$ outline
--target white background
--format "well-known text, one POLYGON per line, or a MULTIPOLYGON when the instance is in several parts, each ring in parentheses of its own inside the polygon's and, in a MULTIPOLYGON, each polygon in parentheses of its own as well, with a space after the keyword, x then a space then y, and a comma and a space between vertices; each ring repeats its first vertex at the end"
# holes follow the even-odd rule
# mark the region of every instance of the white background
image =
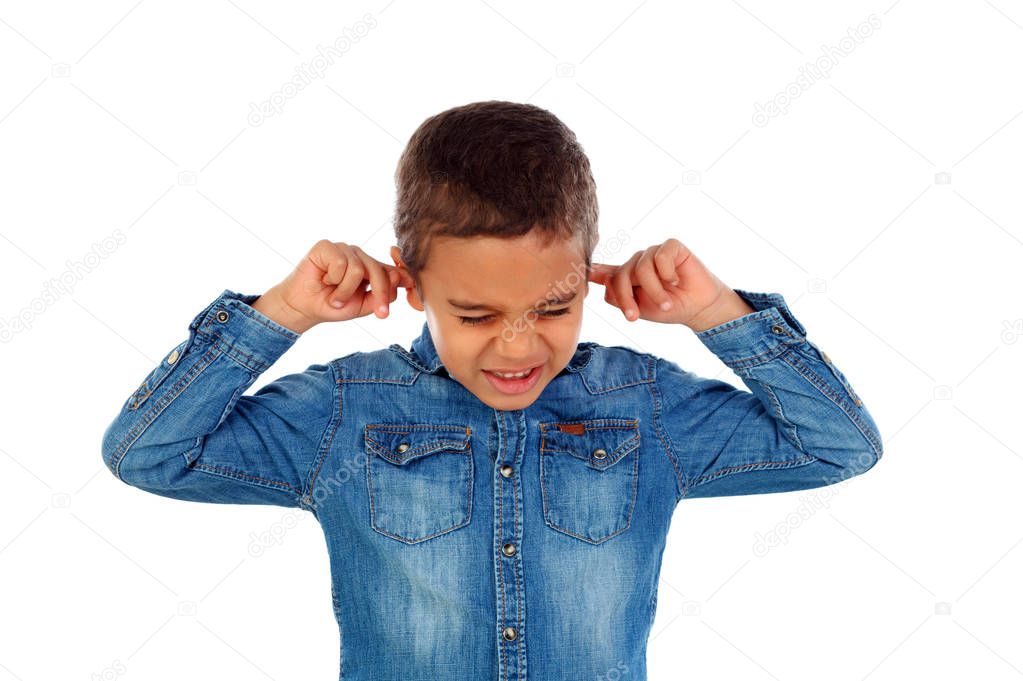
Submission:
MULTIPOLYGON (((187 503, 146 494, 116 481, 100 461, 101 433, 139 381, 186 333, 187 322, 225 288, 256 294, 282 279, 316 239, 347 240, 383 260, 392 244, 393 170, 404 143, 423 118, 453 106, 486 98, 525 101, 550 109, 575 131, 591 159, 599 189, 603 261, 614 263, 669 237, 679 238, 731 287, 782 293, 809 333, 847 376, 880 425, 886 453, 874 471, 838 486, 809 492, 685 501, 677 510, 664 559, 658 612, 649 646, 650 679, 1017 679, 1022 675, 1023 447, 1018 387, 1023 380, 1021 147, 1023 143, 1023 8, 1010 2, 672 3, 411 2, 319 3, 130 1, 101 3, 2 3, 0 16, 0 270, 2 298, 0 482, 0 679, 336 679, 338 650, 324 540, 311 515, 279 508, 187 503), (253 125, 249 106, 277 94, 293 74, 369 14, 377 24, 273 115, 253 125), (254 557, 247 551, 253 535, 286 527, 281 543, 254 557), (786 112, 755 123, 753 113, 791 86, 786 112), (801 68, 827 60, 831 76, 799 85, 801 68), (862 23, 869 37, 841 42, 862 23), (607 245, 620 229, 625 244, 607 245)), ((588 298, 582 338, 654 352, 707 376, 741 382, 685 329, 627 320, 597 292, 588 298)), ((410 343, 424 320, 400 298, 386 321, 371 317, 310 331, 255 384, 355 350, 410 343)))

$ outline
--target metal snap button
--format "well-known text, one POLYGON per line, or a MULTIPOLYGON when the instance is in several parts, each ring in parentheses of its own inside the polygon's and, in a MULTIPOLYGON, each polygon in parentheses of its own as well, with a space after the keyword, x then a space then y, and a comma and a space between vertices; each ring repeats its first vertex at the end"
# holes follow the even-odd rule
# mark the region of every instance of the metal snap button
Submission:
POLYGON ((502 465, 500 468, 500 473, 503 477, 508 478, 512 476, 513 472, 513 468, 509 465, 502 465))
POLYGON ((593 453, 594 458, 599 459, 604 459, 607 455, 607 451, 601 448, 597 448, 593 453))
POLYGON ((786 333, 786 332, 783 327, 780 327, 782 326, 775 324, 777 325, 772 325, 771 329, 773 333, 781 335, 786 333))
POLYGON ((505 543, 502 548, 502 552, 507 556, 511 556, 515 554, 516 550, 515 546, 510 543, 505 543))
POLYGON ((505 627, 503 631, 503 638, 508 641, 515 640, 517 636, 517 632, 515 628, 511 627, 505 627))
POLYGON ((219 310, 216 314, 216 320, 222 323, 226 322, 229 318, 229 313, 223 310, 219 310))
POLYGON ((168 364, 174 364, 179 357, 179 352, 175 349, 169 355, 166 360, 168 364))
POLYGON ((406 443, 402 443, 398 445, 397 450, 400 453, 402 453, 409 449, 409 445, 406 443))

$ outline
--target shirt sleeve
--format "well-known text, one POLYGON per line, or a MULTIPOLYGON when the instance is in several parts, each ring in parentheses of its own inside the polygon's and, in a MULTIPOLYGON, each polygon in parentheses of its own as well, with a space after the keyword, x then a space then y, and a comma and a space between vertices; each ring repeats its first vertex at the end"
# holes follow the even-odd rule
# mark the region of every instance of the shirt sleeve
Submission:
POLYGON ((781 294, 734 290, 756 311, 695 334, 703 344, 736 373, 749 390, 742 390, 725 381, 698 376, 669 360, 658 358, 656 383, 662 404, 658 417, 676 466, 678 487, 676 500, 695 497, 726 496, 792 491, 829 485, 868 471, 881 457, 883 450, 881 436, 872 416, 845 376, 818 346, 807 339, 804 326, 795 318, 781 294))
POLYGON ((305 371, 282 376, 248 396, 243 392, 299 338, 299 334, 271 320, 250 306, 260 296, 242 294, 226 289, 193 319, 188 328, 188 338, 173 348, 132 393, 103 433, 102 456, 106 467, 121 481, 149 492, 177 499, 218 503, 261 504, 296 507, 311 506, 309 492, 335 421, 336 383, 331 365, 311 364, 305 371))

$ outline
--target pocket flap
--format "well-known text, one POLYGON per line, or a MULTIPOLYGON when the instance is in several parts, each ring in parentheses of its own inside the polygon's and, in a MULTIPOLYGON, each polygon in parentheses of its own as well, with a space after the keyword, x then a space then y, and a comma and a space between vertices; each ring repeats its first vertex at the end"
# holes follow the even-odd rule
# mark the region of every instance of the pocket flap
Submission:
POLYGON ((594 469, 603 470, 613 465, 639 446, 640 436, 638 425, 638 420, 622 418, 601 418, 567 422, 541 423, 541 452, 562 452, 578 458, 594 469))
POLYGON ((465 425, 443 424, 393 424, 379 423, 365 425, 365 445, 367 450, 397 465, 403 465, 414 459, 443 450, 469 451, 471 429, 465 425))

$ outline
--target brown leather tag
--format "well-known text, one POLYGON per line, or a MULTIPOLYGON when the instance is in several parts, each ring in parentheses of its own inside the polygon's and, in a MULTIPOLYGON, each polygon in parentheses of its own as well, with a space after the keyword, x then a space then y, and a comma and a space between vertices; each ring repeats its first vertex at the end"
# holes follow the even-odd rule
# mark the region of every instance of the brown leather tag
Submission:
POLYGON ((585 424, 581 423, 572 423, 570 424, 557 424, 556 426, 559 431, 575 435, 583 435, 585 432, 585 424))

